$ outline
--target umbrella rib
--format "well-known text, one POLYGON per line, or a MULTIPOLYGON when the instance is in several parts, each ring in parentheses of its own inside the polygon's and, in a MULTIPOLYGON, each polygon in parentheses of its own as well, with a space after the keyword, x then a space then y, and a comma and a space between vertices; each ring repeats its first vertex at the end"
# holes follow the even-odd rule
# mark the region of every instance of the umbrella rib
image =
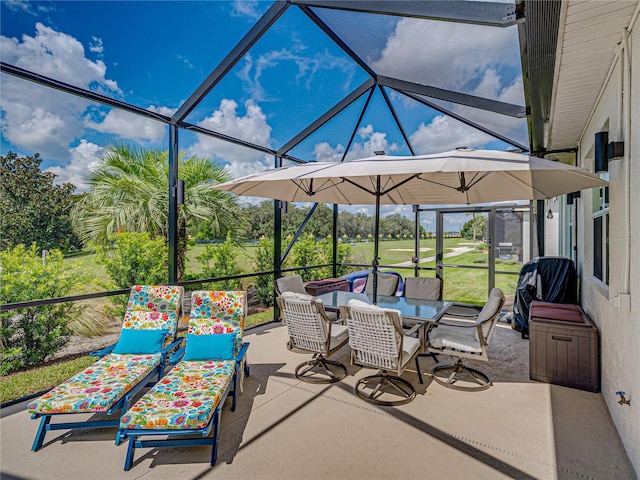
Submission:
MULTIPOLYGON (((390 188, 386 190, 381 191, 381 195, 385 195, 394 190, 398 188, 416 178, 420 178, 420 174, 414 174, 400 182, 396 184, 395 184, 390 188)), ((391 178, 388 178, 390 179, 386 182, 385 187, 391 180, 391 178)))
POLYGON ((452 190, 457 190, 458 188, 459 187, 454 187, 438 182, 424 178, 421 177, 419 173, 417 176, 418 180, 419 179, 426 182, 441 186, 447 188, 454 189, 452 190))
POLYGON ((480 173, 481 172, 476 172, 476 173, 469 183, 467 184, 467 188, 469 189, 485 178, 490 174, 493 172, 489 171, 484 173, 481 177, 476 180, 476 179, 480 173))
POLYGON ((345 177, 341 177, 342 181, 350 184, 374 196, 376 195, 376 191, 370 190, 363 186, 345 177))

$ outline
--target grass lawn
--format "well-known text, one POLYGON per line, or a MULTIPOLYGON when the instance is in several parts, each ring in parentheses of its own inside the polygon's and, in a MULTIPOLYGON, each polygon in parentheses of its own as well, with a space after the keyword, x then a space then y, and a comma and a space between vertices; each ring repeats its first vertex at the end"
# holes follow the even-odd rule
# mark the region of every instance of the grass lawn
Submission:
POLYGON ((51 388, 55 386, 81 371, 96 361, 95 357, 84 356, 72 360, 56 362, 55 364, 40 367, 25 371, 14 373, 0 378, 0 403, 4 403, 19 398, 51 388))

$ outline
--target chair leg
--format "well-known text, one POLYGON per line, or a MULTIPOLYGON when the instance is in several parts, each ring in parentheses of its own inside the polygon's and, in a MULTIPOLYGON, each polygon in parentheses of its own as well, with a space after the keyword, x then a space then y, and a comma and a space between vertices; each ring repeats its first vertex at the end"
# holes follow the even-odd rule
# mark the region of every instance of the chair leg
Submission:
POLYGON ((296 367, 295 373, 295 377, 300 380, 308 383, 321 384, 326 384, 338 382, 347 376, 347 370, 343 363, 330 360, 321 355, 316 355, 312 360, 302 363, 296 367), (320 374, 320 378, 311 376, 315 374, 320 374), (307 375, 309 372, 311 375, 307 375))
POLYGON ((212 439, 212 451, 210 465, 215 466, 217 460, 218 442, 219 433, 220 427, 220 422, 221 418, 220 409, 222 407, 218 407, 215 414, 216 418, 214 418, 214 429, 212 439))
POLYGON ((42 418, 32 446, 32 451, 37 451, 42 445, 47 431, 47 427, 51 419, 51 415, 44 415, 42 418))
POLYGON ((131 467, 135 450, 135 444, 136 438, 132 436, 133 437, 129 437, 129 441, 128 445, 124 468, 125 471, 129 471, 131 467))
POLYGON ((398 376, 390 375, 383 370, 377 374, 362 378, 356 385, 355 390, 358 397, 370 403, 383 406, 396 406, 405 404, 410 402, 415 398, 416 394, 414 387, 406 380, 398 376), (384 395, 390 395, 400 398, 396 400, 385 400, 380 398, 384 395), (370 393, 365 392, 371 382, 376 382, 370 393), (395 393, 388 393, 390 389, 395 393))
POLYGON ((433 367, 431 373, 434 381, 446 387, 462 391, 479 391, 487 389, 492 385, 490 378, 481 371, 468 367, 463 364, 462 359, 458 358, 456 365, 437 365, 433 367), (474 386, 463 386, 455 383, 466 380, 476 385, 474 386), (442 378, 448 374, 446 380, 442 378), (439 373, 444 375, 436 375, 439 373))
POLYGON ((421 384, 423 384, 423 380, 422 376, 418 359, 419 359, 419 355, 415 357, 416 368, 418 376, 419 382, 421 384))

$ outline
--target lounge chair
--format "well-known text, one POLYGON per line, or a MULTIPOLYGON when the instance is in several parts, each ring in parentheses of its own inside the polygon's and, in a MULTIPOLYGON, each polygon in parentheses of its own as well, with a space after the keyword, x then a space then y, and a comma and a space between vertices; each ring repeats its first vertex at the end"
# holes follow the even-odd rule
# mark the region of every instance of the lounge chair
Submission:
POLYGON ((246 294, 241 291, 198 291, 192 293, 191 308, 186 344, 169 361, 178 363, 167 375, 133 405, 121 418, 120 427, 122 440, 129 439, 124 469, 130 470, 136 448, 154 447, 212 445, 211 464, 215 466, 221 413, 226 397, 231 394, 233 398, 231 410, 235 410, 242 372, 248 376, 250 370, 246 364, 246 354, 249 344, 243 342, 243 332, 246 313, 246 294), (169 438, 138 439, 145 436, 168 436, 169 438))
MULTIPOLYGON (((119 342, 104 349, 89 354, 100 358, 95 363, 30 403, 28 409, 33 419, 42 418, 32 448, 34 452, 42 446, 47 430, 118 427, 120 418, 60 423, 50 424, 53 416, 80 413, 106 413, 111 416, 116 412, 125 412, 135 394, 154 378, 160 379, 163 374, 166 356, 180 344, 175 341, 183 289, 177 286, 149 286, 137 285, 132 287, 123 322, 123 329, 119 342)), ((121 435, 116 434, 116 445, 121 435)))

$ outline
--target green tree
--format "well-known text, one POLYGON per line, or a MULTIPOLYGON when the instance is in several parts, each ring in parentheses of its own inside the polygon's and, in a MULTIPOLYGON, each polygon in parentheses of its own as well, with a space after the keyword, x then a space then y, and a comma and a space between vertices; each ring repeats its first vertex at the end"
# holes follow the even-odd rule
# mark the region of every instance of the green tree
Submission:
MULTIPOLYGON (((168 239, 168 152, 156 149, 145 149, 125 144, 115 144, 108 148, 102 158, 102 165, 88 176, 90 191, 73 209, 73 222, 84 241, 99 245, 106 245, 112 235, 119 231, 145 232, 168 239)), ((233 232, 239 223, 238 209, 234 196, 228 193, 210 189, 211 184, 224 182, 230 179, 227 170, 205 158, 195 157, 186 158, 181 152, 178 159, 179 178, 185 183, 184 204, 179 207, 178 233, 178 263, 179 279, 184 274, 187 245, 187 228, 197 231, 200 225, 206 223, 209 230, 216 232, 233 232)))
POLYGON ((481 240, 486 238, 486 216, 473 213, 472 218, 465 223, 460 231, 460 235, 462 238, 474 240, 481 240))
MULTIPOLYGON (((38 364, 54 353, 67 342, 70 332, 69 323, 82 314, 82 309, 72 302, 26 308, 0 313, 0 373, 4 375, 24 367, 38 364)), ((62 297, 70 295, 90 280, 77 264, 65 262, 61 251, 54 249, 49 251, 46 262, 43 262, 39 251, 34 243, 28 248, 21 244, 0 252, 0 300, 2 304, 62 297)))
POLYGON ((40 170, 41 159, 37 153, 32 156, 20 156, 13 152, 9 152, 6 156, 0 156, 0 210, 1 214, 0 237, 0 249, 20 244, 29 245, 35 243, 38 249, 60 249, 66 252, 76 250, 82 246, 80 240, 73 232, 70 221, 69 213, 77 198, 73 194, 75 188, 72 184, 54 185, 56 175, 50 172, 44 172, 40 170))

